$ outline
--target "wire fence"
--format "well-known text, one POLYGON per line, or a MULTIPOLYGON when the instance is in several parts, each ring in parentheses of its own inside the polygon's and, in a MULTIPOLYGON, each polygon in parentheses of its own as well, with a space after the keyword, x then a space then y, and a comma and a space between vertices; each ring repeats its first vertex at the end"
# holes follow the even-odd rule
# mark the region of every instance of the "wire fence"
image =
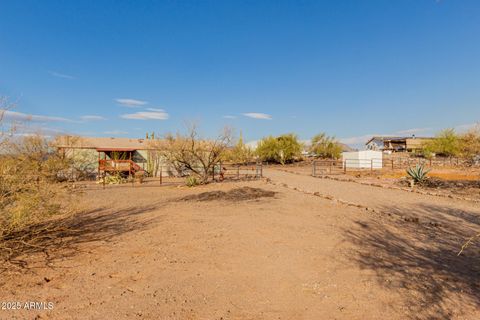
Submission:
MULTIPOLYGON (((118 170, 97 171, 91 172, 87 175, 79 175, 73 170, 62 170, 53 175, 48 176, 37 174, 19 176, 12 174, 0 174, 0 186, 11 183, 12 179, 25 185, 39 188, 46 183, 52 183, 56 182, 64 184, 74 188, 102 189, 118 187, 131 187, 135 188, 142 187, 177 186, 186 185, 186 181, 189 176, 197 176, 192 170, 175 168, 168 165, 163 165, 158 167, 158 172, 157 176, 153 176, 137 175, 128 170, 126 171, 122 168, 118 170)), ((216 165, 207 172, 207 183, 215 182, 259 179, 263 177, 263 165, 260 163, 240 164, 230 163, 222 163, 216 165)), ((202 168, 195 167, 196 172, 201 172, 202 168)))
MULTIPOLYGON (((203 167, 195 167, 191 169, 183 168, 178 168, 168 165, 162 165, 158 167, 157 176, 148 176, 131 174, 131 172, 117 171, 104 171, 100 172, 96 179, 96 185, 103 189, 110 187, 127 186, 136 187, 175 186, 186 185, 186 181, 189 176, 198 176, 194 171, 204 173, 203 167), (119 175, 122 177, 115 178, 119 175), (114 178, 108 178, 109 176, 114 178)), ((263 177, 263 167, 262 163, 244 164, 220 163, 215 166, 206 172, 207 182, 217 182, 239 180, 249 180, 258 179, 263 177)))
POLYGON ((463 168, 472 165, 467 159, 457 158, 437 158, 433 159, 417 158, 406 158, 395 157, 397 158, 371 159, 351 159, 331 160, 327 159, 323 160, 316 160, 312 162, 312 176, 328 174, 341 174, 350 171, 363 171, 368 170, 372 171, 377 170, 405 170, 410 167, 417 165, 422 165, 429 168, 463 168))

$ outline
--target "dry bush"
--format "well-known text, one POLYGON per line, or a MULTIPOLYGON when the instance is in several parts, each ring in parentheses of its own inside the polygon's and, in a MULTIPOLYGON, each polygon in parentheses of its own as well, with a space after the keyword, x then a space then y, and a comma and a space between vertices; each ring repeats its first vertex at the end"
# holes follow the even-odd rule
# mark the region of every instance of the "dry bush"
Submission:
POLYGON ((68 170, 70 162, 54 149, 51 148, 49 142, 43 137, 39 135, 20 137, 13 135, 2 135, 2 151, 0 165, 0 258, 7 260, 13 256, 18 256, 24 249, 44 243, 46 235, 55 229, 61 229, 65 227, 58 224, 55 217, 63 216, 73 213, 70 199, 73 195, 68 190, 67 185, 58 183, 63 171, 68 170))
POLYGON ((170 165, 173 166, 179 175, 193 175, 198 177, 202 183, 207 183, 210 176, 215 168, 221 161, 224 157, 226 151, 230 146, 232 139, 232 133, 230 129, 226 128, 214 139, 202 139, 199 134, 195 125, 188 127, 188 132, 184 134, 177 133, 176 135, 169 134, 162 140, 158 140, 151 144, 153 148, 159 152, 164 160, 170 165))
POLYGON ((460 137, 462 146, 462 155, 467 158, 473 160, 480 155, 480 124, 477 124, 471 129, 460 137))

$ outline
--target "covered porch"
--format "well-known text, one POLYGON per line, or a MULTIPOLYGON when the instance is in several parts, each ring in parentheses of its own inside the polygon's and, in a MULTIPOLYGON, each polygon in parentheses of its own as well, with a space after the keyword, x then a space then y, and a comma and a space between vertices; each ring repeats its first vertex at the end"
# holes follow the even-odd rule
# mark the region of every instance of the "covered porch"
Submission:
POLYGON ((128 175, 132 175, 138 172, 144 172, 143 168, 134 162, 134 153, 138 150, 129 148, 95 148, 98 153, 98 172, 99 176, 103 173, 110 173, 114 172, 123 173, 128 173, 128 175))

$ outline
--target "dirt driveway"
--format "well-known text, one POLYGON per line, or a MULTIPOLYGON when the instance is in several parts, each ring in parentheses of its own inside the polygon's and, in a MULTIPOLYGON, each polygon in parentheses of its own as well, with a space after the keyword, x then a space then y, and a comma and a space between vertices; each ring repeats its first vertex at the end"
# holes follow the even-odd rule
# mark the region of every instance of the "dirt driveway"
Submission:
MULTIPOLYGON (((476 319, 480 318, 479 265, 478 246, 467 251, 465 256, 455 257, 463 238, 463 234, 478 225, 478 209, 463 203, 444 207, 447 203, 425 200, 424 207, 443 209, 438 217, 429 211, 432 217, 440 220, 451 211, 463 210, 454 226, 434 226, 403 220, 384 214, 347 206, 290 189, 258 182, 213 184, 192 189, 167 187, 135 188, 124 187, 86 192, 82 200, 92 209, 77 219, 83 231, 69 246, 49 253, 49 266, 44 266, 45 257, 43 253, 24 258, 29 264, 18 272, 10 269, 2 273, 0 301, 45 301, 54 303, 53 310, 0 310, 0 319, 312 319, 476 319), (229 192, 246 186, 262 189, 261 196, 237 198, 239 191, 229 192)), ((304 183, 293 176, 284 176, 268 171, 267 175, 274 179, 287 179, 289 183, 304 183)), ((362 201, 373 195, 355 190, 351 195, 362 201)), ((394 198, 399 199, 405 195, 395 190, 394 198)), ((336 191, 339 186, 328 186, 326 191, 336 191)), ((406 209, 398 199, 397 210, 406 209)), ((372 205, 388 206, 380 200, 372 205)), ((414 211, 420 216, 425 211, 414 211)))
POLYGON ((301 175, 273 169, 264 169, 264 176, 277 183, 281 183, 307 191, 315 192, 338 199, 376 209, 384 213, 388 213, 409 218, 417 218, 421 222, 436 222, 446 226, 461 224, 462 228, 469 229, 468 232, 472 232, 479 231, 480 217, 480 204, 473 202, 433 196, 360 184, 351 182, 317 178, 306 175, 301 175))

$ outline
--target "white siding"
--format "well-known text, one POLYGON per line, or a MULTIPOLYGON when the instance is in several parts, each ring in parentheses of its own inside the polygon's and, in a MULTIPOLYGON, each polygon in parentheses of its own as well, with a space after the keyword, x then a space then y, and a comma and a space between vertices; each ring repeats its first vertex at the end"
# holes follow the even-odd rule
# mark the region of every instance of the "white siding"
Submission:
POLYGON ((367 151, 343 152, 342 154, 342 158, 345 164, 346 168, 366 168, 381 169, 383 165, 382 157, 383 155, 381 151, 377 151, 365 150, 367 151))

